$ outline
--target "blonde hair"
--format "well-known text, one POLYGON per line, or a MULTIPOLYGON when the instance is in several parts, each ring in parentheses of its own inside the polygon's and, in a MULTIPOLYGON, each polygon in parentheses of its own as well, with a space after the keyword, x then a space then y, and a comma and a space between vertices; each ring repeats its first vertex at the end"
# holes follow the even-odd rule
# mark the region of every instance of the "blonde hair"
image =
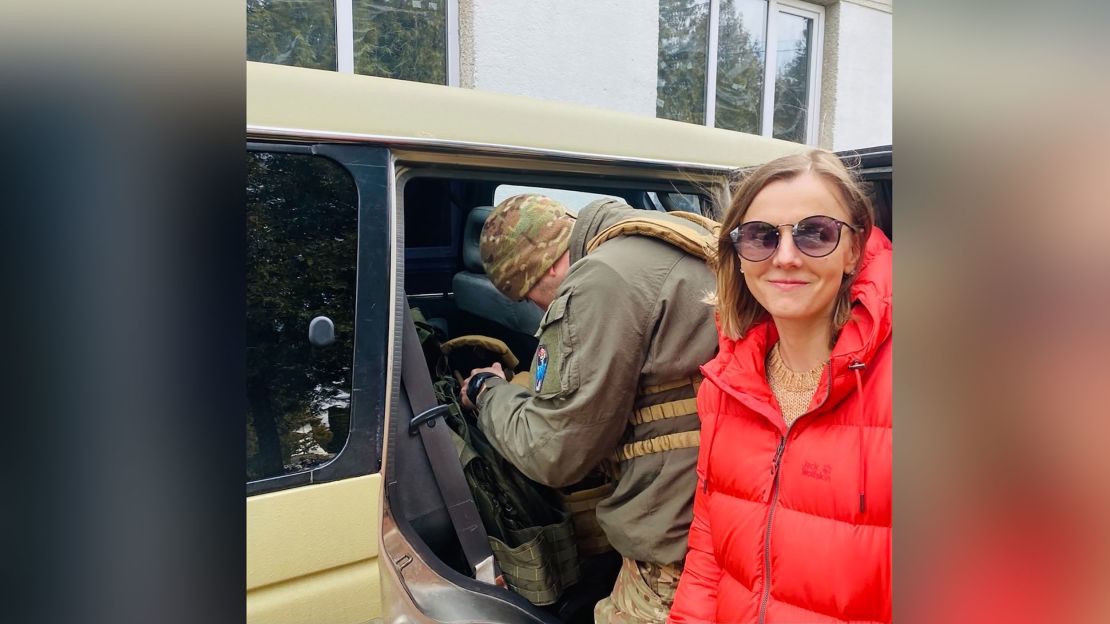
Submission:
MULTIPOLYGON (((748 289, 741 272, 740 260, 734 248, 729 233, 740 225, 754 198, 769 184, 776 181, 793 179, 807 173, 813 173, 836 188, 853 224, 859 228, 845 238, 861 255, 874 223, 873 208, 863 185, 835 154, 825 150, 816 149, 803 153, 782 157, 767 163, 748 173, 734 192, 723 220, 718 240, 717 289, 706 301, 716 305, 722 334, 733 339, 742 338, 751 327, 766 316, 767 312, 748 289)), ((844 278, 836 297, 836 306, 830 322, 830 348, 834 345, 840 331, 851 315, 850 287, 856 277, 854 273, 844 278)))

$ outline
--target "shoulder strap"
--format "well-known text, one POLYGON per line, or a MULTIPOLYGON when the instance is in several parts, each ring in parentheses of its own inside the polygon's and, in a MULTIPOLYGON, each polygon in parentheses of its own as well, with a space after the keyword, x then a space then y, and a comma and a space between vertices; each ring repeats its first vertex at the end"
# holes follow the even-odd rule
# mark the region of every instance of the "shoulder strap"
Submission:
POLYGON ((704 260, 711 266, 716 266, 716 238, 715 231, 719 231, 720 225, 704 217, 690 213, 677 213, 667 213, 677 215, 682 214, 691 216, 682 218, 700 225, 710 232, 704 233, 687 225, 649 216, 640 216, 624 219, 603 230, 587 243, 586 254, 591 253, 604 242, 620 236, 633 235, 641 235, 664 241, 704 260))
POLYGON ((438 406, 412 316, 406 305, 402 346, 402 382, 412 408, 421 438, 438 487, 467 561, 474 573, 476 579, 495 585, 499 574, 489 543, 487 534, 465 478, 457 451, 447 426, 436 427, 435 418, 427 418, 438 406))
POLYGON ((721 223, 699 214, 685 211, 675 211, 666 213, 671 216, 681 218, 695 223, 706 229, 712 236, 717 237, 721 227, 721 223))

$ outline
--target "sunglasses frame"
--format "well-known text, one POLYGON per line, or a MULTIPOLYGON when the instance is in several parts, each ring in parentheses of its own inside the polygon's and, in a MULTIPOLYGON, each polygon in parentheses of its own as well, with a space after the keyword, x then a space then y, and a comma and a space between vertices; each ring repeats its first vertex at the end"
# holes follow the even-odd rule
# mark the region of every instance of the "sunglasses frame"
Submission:
POLYGON ((812 258, 825 258, 837 249, 842 239, 842 226, 848 228, 854 232, 859 233, 863 232, 863 227, 854 225, 825 215, 818 214, 806 217, 793 224, 788 223, 776 225, 763 221, 748 221, 740 224, 729 232, 729 237, 738 256, 750 262, 762 262, 772 258, 777 251, 782 241, 781 228, 786 227, 791 227, 791 238, 795 237, 798 225, 805 221, 818 217, 830 220, 837 225, 837 240, 827 253, 815 255, 805 251, 795 243, 795 247, 800 253, 812 258), (740 249, 740 230, 743 226, 756 223, 766 224, 775 230, 777 237, 774 247, 766 257, 756 260, 744 256, 740 249))

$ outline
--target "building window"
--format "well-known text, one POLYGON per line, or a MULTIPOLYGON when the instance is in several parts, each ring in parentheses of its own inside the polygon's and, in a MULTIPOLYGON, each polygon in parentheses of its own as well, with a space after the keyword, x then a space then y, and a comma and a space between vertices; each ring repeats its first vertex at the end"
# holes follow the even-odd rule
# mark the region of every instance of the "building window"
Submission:
POLYGON ((355 73, 447 85, 446 0, 354 0, 354 67, 355 73))
POLYGON ((657 117, 699 124, 705 124, 705 88, 707 67, 709 0, 659 0, 659 50, 657 88, 657 117))
POLYGON ((290 65, 438 84, 458 85, 457 0, 247 0, 247 60, 290 65))
POLYGON ((247 0, 247 60, 320 69, 336 70, 337 65, 336 13, 334 3, 330 0, 247 0))
POLYGON ((792 0, 659 0, 659 43, 657 116, 806 143, 816 143, 820 93, 819 80, 824 8, 792 0))

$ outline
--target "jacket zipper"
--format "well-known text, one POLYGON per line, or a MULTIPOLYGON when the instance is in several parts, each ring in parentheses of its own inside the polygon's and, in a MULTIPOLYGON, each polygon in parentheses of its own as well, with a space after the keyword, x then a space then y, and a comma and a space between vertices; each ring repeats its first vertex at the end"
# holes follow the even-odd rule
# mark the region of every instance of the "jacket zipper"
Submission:
POLYGON ((780 442, 776 451, 772 465, 773 481, 773 486, 765 535, 764 562, 764 585, 759 614, 759 624, 765 623, 766 611, 769 601, 770 581, 770 547, 771 531, 779 490, 779 470, 786 442, 786 436, 789 432, 789 426, 786 434, 780 436, 780 442))
POLYGON ((772 466, 773 481, 771 497, 765 534, 764 555, 764 584, 758 619, 759 624, 765 624, 770 592, 771 576, 771 562, 770 558, 771 530, 779 492, 781 459, 784 453, 787 438, 794 424, 801 420, 801 418, 821 409, 831 395, 832 377, 831 363, 830 365, 826 394, 821 403, 812 410, 802 415, 786 428, 786 432, 780 436, 780 442, 775 454, 772 466))

